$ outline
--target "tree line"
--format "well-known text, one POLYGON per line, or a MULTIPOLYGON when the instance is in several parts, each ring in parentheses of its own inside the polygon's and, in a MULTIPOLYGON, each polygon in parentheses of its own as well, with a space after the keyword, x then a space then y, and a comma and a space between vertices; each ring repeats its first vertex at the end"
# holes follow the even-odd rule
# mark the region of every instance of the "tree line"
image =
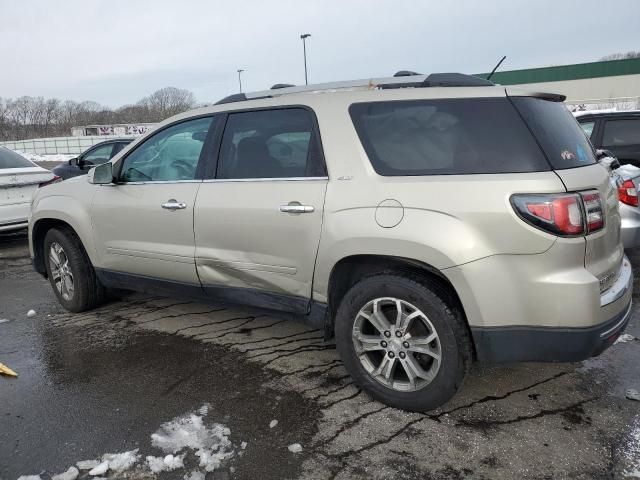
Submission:
POLYGON ((165 87, 133 104, 113 109, 92 101, 80 102, 51 98, 24 96, 13 99, 0 97, 0 141, 61 136, 70 136, 72 126, 111 124, 150 123, 159 122, 171 116, 196 107, 196 102, 193 93, 187 90, 173 87, 165 87))

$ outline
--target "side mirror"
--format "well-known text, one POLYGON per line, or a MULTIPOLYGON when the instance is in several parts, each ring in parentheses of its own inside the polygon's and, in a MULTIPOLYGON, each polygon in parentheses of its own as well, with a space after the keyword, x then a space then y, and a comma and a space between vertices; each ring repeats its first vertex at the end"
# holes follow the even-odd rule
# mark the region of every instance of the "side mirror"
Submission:
POLYGON ((108 162, 97 166, 91 169, 88 173, 88 182, 94 184, 113 184, 113 166, 111 162, 108 162))
POLYGON ((79 160, 76 156, 76 158, 71 158, 68 162, 69 165, 72 166, 77 166, 79 164, 79 160))

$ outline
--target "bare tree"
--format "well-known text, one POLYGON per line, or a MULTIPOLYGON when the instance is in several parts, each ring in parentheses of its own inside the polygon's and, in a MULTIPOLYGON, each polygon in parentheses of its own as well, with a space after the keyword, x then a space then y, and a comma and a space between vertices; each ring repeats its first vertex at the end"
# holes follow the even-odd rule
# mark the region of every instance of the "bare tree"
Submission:
POLYGON ((628 51, 630 52, 622 53, 617 53, 608 55, 601 58, 600 57, 600 61, 605 61, 616 60, 627 59, 640 58, 640 51, 628 51))

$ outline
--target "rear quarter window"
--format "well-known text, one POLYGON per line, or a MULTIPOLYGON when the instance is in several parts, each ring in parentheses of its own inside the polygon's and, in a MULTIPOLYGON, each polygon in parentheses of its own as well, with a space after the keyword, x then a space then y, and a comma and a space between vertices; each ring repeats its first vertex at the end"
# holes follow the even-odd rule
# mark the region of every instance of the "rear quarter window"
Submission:
POLYGON ((351 104, 349 111, 360 140, 376 172, 385 176, 444 175, 451 174, 485 174, 548 171, 550 167, 528 129, 507 97, 396 101, 351 104))
POLYGON ((17 153, 4 147, 0 147, 0 169, 19 168, 29 168, 37 166, 31 162, 17 153))
POLYGON ((596 161, 593 149, 582 128, 563 103, 532 97, 512 97, 512 101, 542 147, 552 167, 558 170, 579 167, 594 164, 596 161))

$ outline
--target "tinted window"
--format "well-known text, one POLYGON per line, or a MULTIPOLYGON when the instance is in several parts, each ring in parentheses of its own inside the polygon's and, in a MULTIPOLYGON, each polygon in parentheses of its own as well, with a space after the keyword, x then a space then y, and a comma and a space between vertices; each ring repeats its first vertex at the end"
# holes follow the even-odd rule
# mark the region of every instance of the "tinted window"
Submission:
POLYGON ((620 120, 607 120, 605 124, 602 143, 604 147, 612 147, 630 145, 636 145, 640 144, 640 120, 630 119, 622 119, 620 120))
POLYGON ((593 150, 581 127, 563 103, 550 101, 538 98, 528 97, 513 97, 513 101, 544 150, 549 161, 554 169, 564 169, 578 167, 592 164, 596 162, 593 150))
POLYGON ((4 147, 0 147, 0 169, 11 168, 30 168, 35 166, 34 164, 25 158, 11 150, 4 147))
POLYGON ((587 137, 591 138, 592 133, 594 128, 595 122, 591 121, 592 122, 588 122, 580 123, 580 125, 587 137))
POLYGON ((88 162, 94 165, 102 164, 109 160, 112 156, 113 144, 107 144, 95 148, 87 153, 88 154, 83 155, 82 159, 84 162, 88 162))
POLYGON ((536 143, 507 98, 480 98, 476 99, 453 99, 385 102, 355 104, 350 107, 350 113, 361 141, 374 168, 380 174, 386 176, 526 172, 549 170, 549 166, 536 143))
POLYGON ((145 182, 154 181, 167 181, 190 180, 194 179, 202 148, 212 120, 211 116, 183 122, 164 129, 155 134, 135 149, 125 158, 121 172, 121 181, 128 182, 141 181, 145 182))
POLYGON ((313 132, 313 118, 311 113, 303 108, 282 109, 233 113, 229 115, 223 137, 216 178, 227 179, 258 178, 283 178, 325 175, 319 144, 313 132))

